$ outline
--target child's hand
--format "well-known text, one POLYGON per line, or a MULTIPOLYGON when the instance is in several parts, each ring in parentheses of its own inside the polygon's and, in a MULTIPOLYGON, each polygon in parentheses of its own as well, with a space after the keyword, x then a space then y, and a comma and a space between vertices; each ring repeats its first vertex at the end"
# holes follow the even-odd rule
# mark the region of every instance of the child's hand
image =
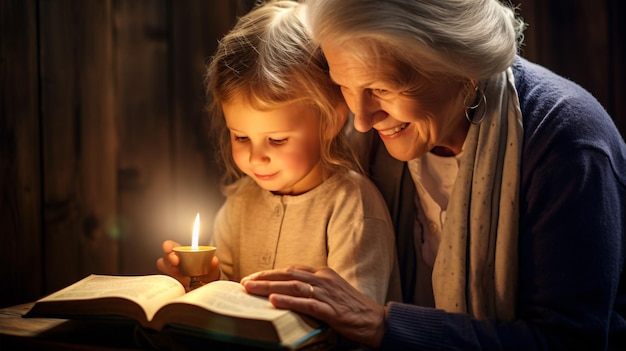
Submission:
MULTIPOLYGON (((159 271, 176 279, 188 290, 190 278, 182 275, 178 267, 180 260, 173 250, 174 247, 180 246, 180 244, 171 240, 165 240, 162 245, 162 248, 164 253, 163 257, 159 258, 156 264, 159 271)), ((213 281, 218 280, 220 276, 219 266, 219 262, 218 258, 214 256, 211 265, 210 273, 208 275, 200 277, 203 283, 207 283, 213 281)))
MULTIPOLYGON (((181 275, 178 266, 180 261, 177 255, 173 252, 173 248, 180 246, 180 244, 171 240, 165 240, 162 245, 163 252, 163 256, 157 260, 157 266, 158 270, 165 274, 173 277, 180 281, 181 283, 185 284, 185 277, 181 275)), ((188 284, 188 278, 187 281, 188 284)))

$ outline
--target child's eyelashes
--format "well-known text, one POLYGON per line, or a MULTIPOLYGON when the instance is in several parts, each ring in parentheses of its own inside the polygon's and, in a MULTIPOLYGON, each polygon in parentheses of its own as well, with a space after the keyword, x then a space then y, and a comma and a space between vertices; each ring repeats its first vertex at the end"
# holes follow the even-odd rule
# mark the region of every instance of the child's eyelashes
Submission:
MULTIPOLYGON (((290 138, 282 138, 278 139, 274 138, 268 138, 268 142, 271 144, 276 145, 281 145, 285 144, 288 140, 290 138)), ((250 142, 250 138, 246 136, 233 136, 233 140, 236 142, 241 143, 246 143, 250 142)))
POLYGON ((277 145, 281 145, 287 142, 288 138, 277 139, 273 139, 271 138, 269 139, 271 143, 277 145))

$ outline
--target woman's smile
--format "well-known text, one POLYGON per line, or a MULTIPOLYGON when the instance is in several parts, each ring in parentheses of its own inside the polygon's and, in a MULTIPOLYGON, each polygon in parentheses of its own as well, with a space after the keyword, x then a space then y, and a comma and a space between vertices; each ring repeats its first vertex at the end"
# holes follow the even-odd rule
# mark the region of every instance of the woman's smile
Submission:
POLYGON ((406 128, 409 124, 410 123, 403 123, 399 125, 391 128, 386 129, 378 130, 378 132, 381 136, 382 137, 392 137, 406 128))

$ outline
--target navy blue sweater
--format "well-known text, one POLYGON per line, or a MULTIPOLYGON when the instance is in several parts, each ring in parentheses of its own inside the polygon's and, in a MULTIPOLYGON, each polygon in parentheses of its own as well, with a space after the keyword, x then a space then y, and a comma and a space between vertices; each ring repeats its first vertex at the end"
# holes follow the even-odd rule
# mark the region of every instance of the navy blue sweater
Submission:
POLYGON ((381 349, 440 350, 444 349, 469 350, 626 350, 626 277, 623 270, 626 245, 626 144, 600 103, 580 86, 522 58, 518 58, 512 66, 521 107, 524 131, 521 170, 520 197, 519 270, 517 300, 517 319, 509 324, 486 320, 475 320, 464 314, 447 313, 433 308, 390 302, 387 329, 381 349))

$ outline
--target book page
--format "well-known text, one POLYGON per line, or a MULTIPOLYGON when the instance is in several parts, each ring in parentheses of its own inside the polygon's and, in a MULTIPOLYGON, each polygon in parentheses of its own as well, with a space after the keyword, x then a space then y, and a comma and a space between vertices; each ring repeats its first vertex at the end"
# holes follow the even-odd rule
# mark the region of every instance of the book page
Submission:
POLYGON ((41 301, 84 300, 113 297, 125 298, 135 302, 144 308, 148 321, 160 307, 178 296, 185 294, 185 289, 177 280, 171 277, 163 275, 128 276, 91 275, 86 278, 40 300, 41 301))
POLYGON ((165 324, 190 333, 194 333, 231 342, 238 342, 271 343, 278 343, 291 348, 321 333, 322 324, 308 317, 302 316, 293 311, 278 309, 273 306, 266 297, 248 294, 243 286, 237 282, 219 280, 195 289, 165 305, 154 317, 152 325, 156 330, 161 329, 165 324))
POLYGON ((252 318, 266 320, 273 320, 280 316, 289 312, 285 310, 276 309, 266 298, 249 294, 247 293, 242 285, 236 282, 220 280, 208 284, 192 291, 174 301, 186 303, 202 307, 209 310, 225 315, 244 318, 252 318))

